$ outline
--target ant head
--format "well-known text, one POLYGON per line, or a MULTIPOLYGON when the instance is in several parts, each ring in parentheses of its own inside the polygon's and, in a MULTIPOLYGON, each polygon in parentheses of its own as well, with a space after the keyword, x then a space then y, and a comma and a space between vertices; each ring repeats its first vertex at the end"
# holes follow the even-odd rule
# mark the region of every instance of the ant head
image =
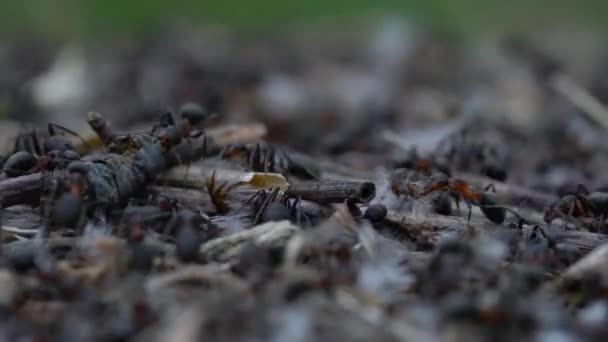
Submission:
POLYGON ((576 194, 578 196, 588 196, 590 193, 588 189, 582 184, 578 184, 576 194))
POLYGON ((159 139, 161 140, 162 144, 169 147, 173 147, 177 145, 181 142, 182 138, 182 134, 176 126, 171 125, 164 128, 159 134, 159 139))
POLYGON ((553 221, 556 217, 554 209, 551 205, 550 207, 546 207, 544 210, 543 220, 547 223, 549 223, 553 221))
POLYGON ((177 199, 168 197, 169 196, 161 195, 156 199, 156 203, 160 210, 164 212, 169 212, 176 208, 178 204, 177 199))
POLYGON ((144 239, 145 235, 145 231, 142 225, 141 219, 139 218, 135 218, 131 220, 129 230, 128 240, 134 242, 142 241, 144 239))
POLYGON ((159 121, 161 126, 163 127, 175 125, 175 120, 174 120, 172 111, 168 111, 161 114, 159 121))
POLYGON ((221 159, 231 159, 242 156, 247 150, 247 148, 244 144, 240 143, 235 143, 227 146, 221 151, 220 156, 221 159))
POLYGON ((210 117, 208 111, 198 104, 193 102, 189 102, 182 105, 179 110, 179 113, 182 119, 186 120, 191 125, 196 125, 205 121, 210 117))

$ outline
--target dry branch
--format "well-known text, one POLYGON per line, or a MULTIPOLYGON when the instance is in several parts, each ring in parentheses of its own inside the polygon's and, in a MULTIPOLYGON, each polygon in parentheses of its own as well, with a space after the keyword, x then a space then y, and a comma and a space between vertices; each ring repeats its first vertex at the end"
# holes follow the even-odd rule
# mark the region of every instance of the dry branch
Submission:
POLYGON ((477 188, 482 188, 492 183, 495 187, 499 201, 502 204, 518 207, 525 207, 537 210, 542 210, 555 201, 557 197, 550 194, 531 190, 524 187, 500 182, 486 177, 469 174, 458 174, 457 178, 461 179, 477 188))
POLYGON ((278 222, 269 222, 255 227, 245 231, 209 241, 201 246, 201 253, 206 260, 221 262, 227 262, 239 254, 245 246, 252 243, 267 246, 278 246, 282 245, 300 229, 287 221, 280 221, 278 222))
POLYGON ((376 191, 374 183, 370 182, 336 181, 323 181, 319 182, 308 182, 300 184, 296 184, 290 185, 286 192, 286 195, 320 203, 341 203, 348 199, 352 199, 360 203, 368 203, 375 197, 376 191))
MULTIPOLYGON (((386 219, 389 223, 402 229, 407 235, 415 238, 423 235, 432 237, 436 244, 464 234, 478 233, 481 234, 489 234, 497 236, 503 233, 507 232, 511 229, 504 226, 495 224, 487 220, 474 218, 469 223, 465 218, 430 214, 424 217, 418 217, 410 215, 393 212, 390 211, 386 219)), ((580 255, 585 255, 600 245, 608 241, 607 235, 581 231, 573 231, 558 229, 545 229, 554 241, 563 248, 575 251, 580 255)))

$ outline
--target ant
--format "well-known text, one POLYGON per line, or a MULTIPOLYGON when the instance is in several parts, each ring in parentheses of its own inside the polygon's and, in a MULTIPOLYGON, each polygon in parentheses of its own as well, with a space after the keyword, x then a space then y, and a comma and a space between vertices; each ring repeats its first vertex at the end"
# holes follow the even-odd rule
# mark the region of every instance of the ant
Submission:
POLYGON ((69 186, 69 191, 62 194, 55 202, 52 209, 52 216, 54 224, 60 226, 71 228, 76 228, 81 222, 82 214, 85 209, 84 195, 87 187, 86 174, 79 171, 74 171, 70 173, 68 188, 69 186))
POLYGON ((417 173, 430 175, 433 171, 439 171, 449 176, 451 175, 451 171, 448 166, 437 162, 433 156, 425 157, 421 156, 415 147, 408 150, 405 158, 397 161, 393 166, 398 169, 403 168, 416 171, 417 173))
POLYGON ((486 186, 482 192, 475 191, 469 184, 462 180, 456 179, 450 179, 446 176, 442 177, 436 177, 419 196, 424 196, 437 191, 449 191, 450 196, 455 200, 458 210, 460 201, 463 199, 468 208, 468 214, 467 219, 470 221, 472 213, 472 206, 475 205, 479 207, 487 218, 493 222, 500 224, 504 222, 507 211, 505 207, 496 205, 496 198, 493 194, 489 193, 490 188, 495 193, 495 188, 493 184, 486 186))
POLYGON ((248 170, 258 172, 277 172, 286 175, 290 174, 299 178, 310 180, 316 179, 320 176, 308 168, 293 160, 283 149, 267 144, 263 144, 257 143, 255 146, 238 143, 234 143, 224 147, 220 154, 220 159, 228 159, 241 158, 245 161, 245 166, 248 170))
POLYGON ((433 153, 435 162, 439 164, 448 164, 457 170, 464 171, 471 171, 481 174, 498 181, 504 182, 508 175, 506 169, 508 158, 508 152, 504 147, 504 142, 493 139, 488 139, 475 133, 484 130, 480 123, 475 123, 469 127, 464 127, 448 135, 440 141, 433 153))
POLYGON ((253 224, 256 225, 264 222, 286 220, 294 221, 299 225, 304 225, 313 226, 312 218, 304 212, 301 206, 301 199, 297 198, 293 199, 288 196, 279 196, 280 188, 275 189, 267 191, 262 189, 258 191, 243 203, 242 207, 236 211, 238 212, 244 208, 249 209, 253 218, 253 224))
POLYGON ((197 138, 204 135, 204 131, 195 129, 195 126, 202 124, 214 116, 209 114, 205 109, 196 103, 190 102, 182 105, 179 110, 180 120, 176 121, 172 111, 168 111, 162 114, 160 119, 160 123, 154 126, 151 133, 157 136, 164 147, 168 149, 177 145, 184 139, 197 138))
POLYGON ((54 123, 48 123, 48 130, 49 137, 44 138, 40 136, 36 130, 29 133, 23 134, 17 137, 14 148, 14 152, 6 160, 3 166, 4 173, 9 177, 16 177, 31 173, 43 171, 50 171, 58 167, 64 168, 71 162, 80 159, 80 155, 76 151, 71 141, 64 135, 58 135, 57 129, 77 137, 84 141, 77 133, 69 129, 54 123))
POLYGON ((557 200, 545 209, 544 216, 544 222, 549 223, 558 218, 583 218, 587 217, 596 218, 602 223, 604 218, 608 216, 608 192, 590 192, 584 185, 580 184, 575 192, 566 195, 557 200))

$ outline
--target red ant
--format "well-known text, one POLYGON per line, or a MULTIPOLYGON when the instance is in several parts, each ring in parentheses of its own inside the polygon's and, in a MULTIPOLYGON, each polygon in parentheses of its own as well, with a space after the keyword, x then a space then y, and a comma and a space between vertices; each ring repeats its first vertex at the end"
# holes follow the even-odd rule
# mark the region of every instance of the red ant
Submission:
POLYGON ((438 191, 449 191, 451 196, 455 200, 458 210, 460 201, 463 200, 469 209, 467 219, 471 219, 473 205, 479 206, 485 216, 493 222, 500 224, 504 222, 506 214, 506 208, 501 206, 496 205, 496 197, 487 191, 491 189, 495 192, 494 185, 491 184, 485 187, 483 192, 476 192, 469 184, 462 180, 457 179, 451 180, 445 176, 432 182, 419 196, 424 196, 430 193, 438 191))

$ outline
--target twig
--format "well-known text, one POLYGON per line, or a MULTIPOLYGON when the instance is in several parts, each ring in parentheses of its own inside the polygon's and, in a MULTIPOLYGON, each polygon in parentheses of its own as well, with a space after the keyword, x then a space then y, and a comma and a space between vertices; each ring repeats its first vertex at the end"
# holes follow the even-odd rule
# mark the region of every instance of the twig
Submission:
POLYGON ((526 207, 538 210, 542 210, 553 203, 557 198, 556 196, 549 194, 532 190, 519 186, 500 182, 486 177, 469 174, 457 174, 455 177, 463 180, 477 188, 481 189, 489 184, 493 184, 497 193, 499 203, 519 207, 526 207))
POLYGON ((334 181, 333 181, 320 181, 322 182, 294 184, 289 186, 285 193, 288 196, 298 197, 307 200, 320 203, 342 203, 347 199, 351 199, 361 203, 368 203, 375 197, 376 191, 375 184, 371 182, 334 181))
POLYGON ((298 152, 290 152, 289 155, 295 162, 304 165, 310 165, 313 169, 318 169, 322 171, 322 179, 329 180, 360 181, 368 181, 373 179, 373 173, 355 169, 328 159, 318 157, 314 157, 298 152))
POLYGON ((39 229, 24 229, 16 227, 8 226, 2 226, 1 229, 4 232, 21 235, 32 236, 38 233, 39 229))
POLYGON ((549 85, 558 93, 568 100, 575 106, 590 120, 608 130, 608 109, 597 98, 592 95, 572 78, 567 74, 563 72, 557 72, 549 78, 549 85))
MULTIPOLYGON (((389 212, 386 221, 394 226, 398 226, 401 229, 409 236, 416 237, 425 235, 430 237, 437 245, 456 236, 473 232, 483 233, 487 233, 498 236, 503 232, 509 231, 510 229, 500 225, 495 224, 487 220, 473 218, 469 223, 463 218, 430 214, 422 218, 410 215, 393 212, 389 212)), ((556 243, 565 247, 571 250, 576 250, 579 255, 584 255, 593 250, 600 245, 608 241, 608 235, 579 231, 571 231, 554 229, 546 230, 547 232, 556 243)))
POLYGON ((7 179, 0 182, 0 206, 3 208, 18 204, 25 203, 37 204, 39 202, 43 181, 43 173, 35 173, 33 174, 7 179))
POLYGON ((12 258, 16 257, 20 258, 26 255, 32 255, 43 245, 51 250, 63 248, 73 248, 79 243, 80 239, 76 237, 63 237, 61 238, 50 238, 43 240, 34 240, 16 241, 4 244, 2 247, 2 252, 5 257, 12 258))
POLYGON ((242 232, 219 238, 209 241, 201 246, 201 253, 206 260, 221 262, 227 262, 239 254, 246 245, 252 243, 268 246, 279 246, 285 244, 287 240, 300 229, 287 221, 280 221, 278 222, 270 222, 263 224, 242 232))
POLYGON ((608 279, 608 273, 606 266, 608 263, 608 244, 603 244, 598 247, 572 265, 562 273, 562 278, 571 279, 581 279, 590 273, 599 273, 602 275, 602 279, 608 279))

